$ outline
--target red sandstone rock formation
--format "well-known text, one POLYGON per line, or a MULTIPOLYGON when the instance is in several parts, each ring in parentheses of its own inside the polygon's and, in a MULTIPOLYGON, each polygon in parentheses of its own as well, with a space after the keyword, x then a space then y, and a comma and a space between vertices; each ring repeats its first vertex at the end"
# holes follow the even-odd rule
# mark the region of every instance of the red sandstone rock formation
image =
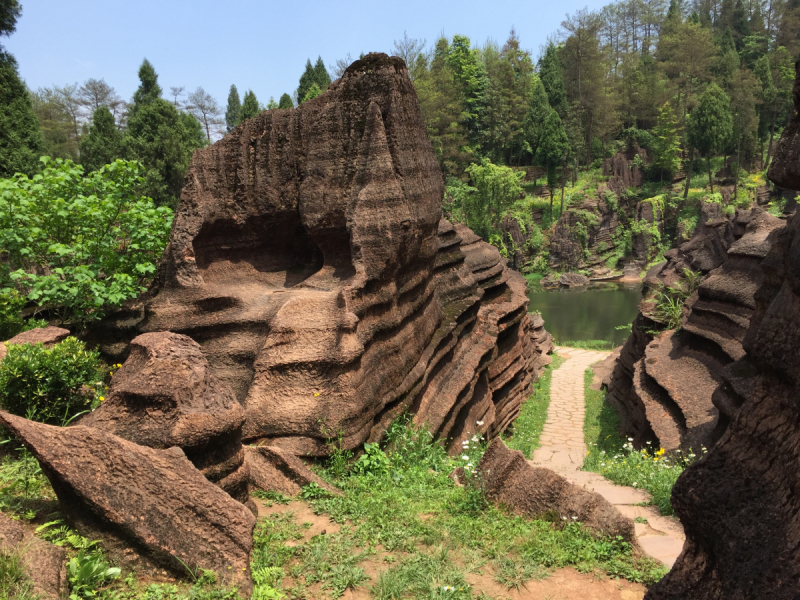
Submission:
POLYGON ((18 554, 25 572, 32 582, 33 592, 39 600, 60 600, 65 597, 68 592, 68 580, 65 566, 66 556, 66 550, 36 537, 19 522, 12 519, 0 512, 0 552, 8 554, 18 554))
MULTIPOLYGON (((722 383, 714 391, 714 403, 730 422, 723 436, 707 457, 686 469, 673 489, 672 503, 686 531, 686 547, 670 572, 647 593, 646 600, 674 600, 690 598, 713 600, 744 600, 752 598, 795 600, 800 593, 800 448, 800 262, 800 219, 795 214, 786 226, 746 243, 737 242, 742 253, 755 259, 769 249, 760 265, 761 275, 746 324, 738 313, 725 336, 720 326, 710 327, 721 339, 720 345, 738 358, 721 369, 722 383)), ((769 176, 778 185, 800 189, 800 137, 800 117, 800 64, 794 90, 795 112, 782 137, 769 176)), ((736 304, 752 287, 748 277, 730 278, 730 286, 717 282, 714 287, 720 301, 736 304)))
POLYGON ((325 455, 334 437, 347 449, 380 437, 391 420, 407 409, 455 448, 474 433, 496 435, 514 419, 552 344, 548 336, 528 318, 525 279, 507 269, 499 252, 465 228, 440 219, 443 182, 407 71, 400 59, 372 53, 351 65, 326 93, 294 110, 269 110, 242 124, 224 139, 194 155, 155 284, 143 298, 105 323, 93 336, 106 354, 120 361, 131 338, 142 332, 169 331, 183 333, 198 342, 214 374, 233 389, 246 411, 244 438, 262 440, 298 455, 325 455))
POLYGON ((498 438, 490 444, 477 469, 487 497, 491 502, 511 508, 515 513, 535 518, 554 510, 559 518, 570 520, 575 519, 601 535, 619 536, 636 545, 633 522, 622 515, 601 495, 570 483, 563 477, 549 469, 531 466, 520 451, 511 450, 498 438))
POLYGON ((718 440, 730 421, 724 410, 720 419, 720 406, 715 396, 725 366, 743 356, 742 342, 755 307, 754 293, 764 279, 758 266, 772 243, 770 233, 783 223, 760 209, 739 212, 733 221, 715 217, 716 205, 705 205, 701 225, 691 240, 665 254, 669 261, 653 268, 645 280, 647 297, 658 286, 686 285, 684 268, 706 274, 698 289, 685 304, 681 330, 665 332, 655 336, 650 332, 663 327, 654 314, 652 300, 645 300, 608 383, 608 399, 620 414, 622 430, 634 439, 634 445, 641 446, 648 440, 668 450, 708 447, 718 440))
POLYGON ((80 420, 79 425, 101 429, 140 445, 161 449, 178 446, 206 477, 241 502, 247 502, 249 489, 248 471, 245 465, 241 439, 244 411, 229 388, 212 374, 198 344, 186 336, 168 332, 142 334, 131 342, 129 357, 115 374, 105 401, 100 407, 80 420))
POLYGON ((62 510, 87 537, 103 540, 103 547, 121 562, 134 561, 138 568, 168 567, 176 574, 184 575, 186 566, 194 571, 200 568, 215 570, 224 582, 237 585, 245 595, 252 589, 249 562, 255 518, 249 510, 207 480, 186 458, 180 448, 157 450, 138 445, 98 429, 79 426, 64 428, 40 424, 0 411, 0 424, 9 429, 35 456, 52 485, 62 510))

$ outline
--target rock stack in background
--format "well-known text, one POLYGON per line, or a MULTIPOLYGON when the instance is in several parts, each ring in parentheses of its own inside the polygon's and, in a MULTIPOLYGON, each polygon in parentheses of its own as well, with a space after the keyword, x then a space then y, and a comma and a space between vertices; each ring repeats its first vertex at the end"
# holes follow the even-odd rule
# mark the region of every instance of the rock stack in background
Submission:
POLYGON ((621 416, 623 433, 634 438, 634 445, 640 447, 649 441, 668 450, 708 447, 721 436, 728 422, 725 410, 715 399, 715 392, 721 381, 723 367, 743 356, 742 342, 755 307, 754 294, 764 279, 759 264, 769 250, 772 232, 784 222, 758 209, 738 212, 733 221, 717 216, 718 204, 705 204, 702 221, 691 240, 665 254, 667 262, 650 270, 645 281, 645 299, 607 384, 609 401, 621 416), (685 303, 680 329, 657 333, 666 323, 660 323, 652 295, 658 290, 670 286, 689 286, 686 269, 704 275, 698 288, 685 303))
POLYGON ((347 449, 380 438, 392 419, 407 409, 455 448, 474 433, 496 435, 515 418, 552 346, 551 337, 528 316, 525 280, 509 269, 497 250, 466 228, 440 220, 443 181, 406 68, 399 59, 373 53, 354 63, 326 93, 291 111, 268 110, 242 124, 222 140, 195 153, 156 281, 149 292, 100 326, 90 336, 110 359, 122 361, 133 337, 146 332, 171 331, 187 335, 199 344, 213 374, 232 390, 245 409, 244 438, 278 446, 295 455, 326 455, 334 438, 347 449))

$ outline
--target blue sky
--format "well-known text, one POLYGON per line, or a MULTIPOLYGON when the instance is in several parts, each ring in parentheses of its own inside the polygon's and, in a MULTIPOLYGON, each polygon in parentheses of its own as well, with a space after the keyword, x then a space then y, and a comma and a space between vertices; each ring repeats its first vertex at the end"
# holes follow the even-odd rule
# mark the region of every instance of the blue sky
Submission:
MULTIPOLYGON (((406 30, 410 37, 425 38, 430 46, 440 35, 466 34, 478 45, 491 38, 502 44, 514 25, 524 47, 537 55, 540 47, 558 28, 565 15, 587 6, 586 0, 543 1, 495 0, 472 1, 388 0, 245 2, 240 1, 178 0, 22 0, 23 14, 13 35, 0 41, 19 62, 21 76, 31 88, 80 82, 90 78, 104 78, 127 101, 139 83, 135 74, 144 56, 154 64, 165 94, 171 86, 184 86, 190 91, 201 85, 224 105, 230 85, 234 82, 241 93, 252 88, 261 103, 295 89, 308 57, 314 61, 319 54, 328 66, 349 53, 356 59, 361 52, 378 51, 391 52, 393 40, 401 38, 406 30)), ((595 0, 588 7, 595 10, 607 2, 595 0)))

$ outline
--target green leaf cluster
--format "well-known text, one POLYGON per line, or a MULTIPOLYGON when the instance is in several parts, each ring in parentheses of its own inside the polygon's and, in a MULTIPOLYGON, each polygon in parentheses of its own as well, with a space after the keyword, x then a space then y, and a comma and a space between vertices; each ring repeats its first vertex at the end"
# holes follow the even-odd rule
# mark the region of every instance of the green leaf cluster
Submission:
POLYGON ((7 258, 0 266, 0 289, 13 287, 25 293, 28 298, 61 320, 81 324, 100 317, 108 310, 139 294, 155 273, 156 263, 166 245, 172 221, 172 211, 165 207, 156 207, 152 200, 140 194, 144 186, 142 166, 135 162, 116 161, 84 176, 83 168, 67 160, 44 160, 45 170, 31 178, 21 174, 8 179, 0 179, 0 252, 7 258))
POLYGON ((0 406, 12 413, 35 421, 63 426, 81 412, 89 410, 95 397, 95 390, 101 387, 103 380, 102 364, 96 351, 86 349, 85 344, 72 336, 49 349, 40 344, 13 344, 8 347, 7 355, 0 365, 0 406))

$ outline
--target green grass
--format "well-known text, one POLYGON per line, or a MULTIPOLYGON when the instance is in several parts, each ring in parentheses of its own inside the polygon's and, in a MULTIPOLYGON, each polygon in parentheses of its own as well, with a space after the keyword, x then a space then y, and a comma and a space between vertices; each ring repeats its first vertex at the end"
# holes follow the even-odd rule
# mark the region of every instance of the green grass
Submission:
POLYGON ((643 450, 634 449, 630 439, 626 440, 618 435, 619 419, 615 411, 605 400, 605 392, 590 389, 593 376, 592 368, 588 368, 585 374, 585 394, 586 408, 584 430, 585 438, 589 453, 584 461, 583 470, 599 473, 616 484, 640 488, 649 492, 653 496, 652 504, 658 507, 663 515, 674 515, 670 500, 672 489, 678 477, 689 464, 697 458, 691 450, 684 459, 679 451, 674 457, 667 457, 662 449, 652 449, 649 445, 643 450))
MULTIPOLYGON (((451 458, 426 429, 413 427, 406 417, 394 422, 381 446, 355 460, 351 453, 338 451, 318 472, 341 489, 343 494, 333 497, 320 488, 307 486, 300 495, 317 514, 327 515, 341 529, 306 539, 306 524, 299 524, 292 512, 275 513, 257 522, 251 560, 256 600, 271 600, 340 597, 348 589, 363 587, 375 598, 474 598, 480 594, 468 583, 469 574, 488 571, 509 589, 522 587, 526 581, 546 577, 552 569, 571 566, 582 572, 623 578, 650 585, 665 574, 661 565, 648 558, 635 555, 631 546, 619 538, 597 537, 580 523, 522 518, 488 503, 475 469, 487 444, 476 435, 464 444, 459 455, 451 458), (448 475, 459 465, 466 470, 466 484, 460 487, 448 475), (367 565, 379 574, 367 579, 367 565)), ((139 580, 135 573, 127 573, 92 590, 100 600, 238 600, 237 592, 220 586, 213 573, 202 571, 194 583, 157 584, 139 580)), ((27 512, 31 504, 53 493, 40 471, 32 468, 29 457, 17 453, 0 464, 0 500, 4 510, 24 519, 42 516, 27 512), (28 478, 27 487, 19 480, 28 478)), ((100 549, 58 521, 40 530, 37 535, 63 546, 73 558, 83 549, 100 549)), ((283 496, 265 494, 267 502, 285 503, 283 496)), ((542 399, 546 388, 540 385, 533 396, 542 399)), ((6 593, 12 600, 34 600, 27 597, 6 593)))
POLYGON ((542 429, 547 418, 550 396, 550 387, 553 370, 559 368, 565 359, 554 353, 552 363, 545 367, 545 371, 535 385, 534 392, 522 406, 520 413, 510 429, 503 438, 508 447, 522 452, 528 459, 532 458, 534 450, 539 447, 539 440, 542 429))
POLYGON ((37 600, 38 595, 34 593, 33 585, 26 573, 19 554, 14 553, 10 553, 0 550, 0 598, 7 600, 37 600))
POLYGON ((576 341, 570 341, 558 342, 558 345, 561 346, 579 349, 598 350, 611 350, 615 347, 613 342, 606 340, 578 340, 576 341))

